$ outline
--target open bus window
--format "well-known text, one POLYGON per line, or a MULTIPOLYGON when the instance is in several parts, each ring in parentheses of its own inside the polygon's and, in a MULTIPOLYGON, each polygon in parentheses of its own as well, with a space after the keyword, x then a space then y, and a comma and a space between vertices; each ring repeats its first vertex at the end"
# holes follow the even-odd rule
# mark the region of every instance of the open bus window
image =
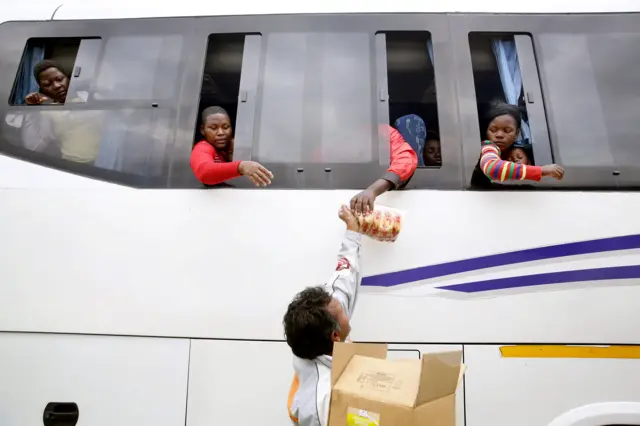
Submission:
MULTIPOLYGON (((531 135, 528 117, 525 104, 521 73, 518 55, 513 35, 480 34, 472 33, 469 37, 471 52, 473 72, 477 100, 480 131, 479 139, 486 139, 486 132, 489 124, 486 119, 486 115, 494 102, 501 102, 518 106, 521 112, 522 120, 522 127, 513 147, 523 148, 525 160, 531 164, 535 164, 535 159, 531 147, 531 135)), ((518 153, 522 158, 522 153, 518 153)))
MULTIPOLYGON (((11 105, 39 104, 43 105, 64 104, 69 97, 70 89, 69 85, 81 44, 92 39, 70 38, 60 38, 58 39, 31 39, 27 42, 16 78, 10 100, 11 105), (35 68, 39 65, 39 76, 35 76, 35 68), (31 103, 26 102, 28 97, 32 99, 31 103), (49 66, 41 66, 47 62, 49 66)), ((83 100, 86 102, 86 92, 83 100)))
MULTIPOLYGON (((469 33, 469 39, 479 121, 478 145, 484 140, 491 139, 489 132, 493 128, 504 128, 506 146, 500 149, 501 159, 513 163, 500 163, 489 166, 490 162, 484 163, 490 170, 481 171, 480 162, 473 173, 471 185, 475 187, 488 187, 494 181, 504 184, 524 184, 530 187, 531 179, 539 180, 533 169, 527 169, 527 166, 540 166, 552 163, 552 158, 544 109, 536 67, 532 41, 530 35, 497 33, 469 33), (521 128, 512 133, 508 130, 511 126, 504 126, 487 116, 495 104, 508 104, 506 108, 501 108, 505 113, 508 108, 521 117, 521 128), (494 174, 489 179, 489 173, 494 174)), ((498 121, 509 114, 505 114, 494 118, 498 121)))
POLYGON ((418 167, 432 167, 439 168, 442 164, 436 95, 433 49, 430 33, 425 31, 421 32, 384 32, 386 47, 386 61, 389 99, 389 113, 390 125, 400 132, 405 140, 411 145, 418 157, 418 167))
POLYGON ((257 90, 257 82, 261 42, 262 36, 258 34, 214 34, 209 37, 203 77, 194 144, 205 138, 200 132, 202 112, 206 109, 215 106, 223 108, 228 113, 231 123, 234 139, 233 157, 240 159, 250 159, 253 142, 253 132, 254 112, 257 90))

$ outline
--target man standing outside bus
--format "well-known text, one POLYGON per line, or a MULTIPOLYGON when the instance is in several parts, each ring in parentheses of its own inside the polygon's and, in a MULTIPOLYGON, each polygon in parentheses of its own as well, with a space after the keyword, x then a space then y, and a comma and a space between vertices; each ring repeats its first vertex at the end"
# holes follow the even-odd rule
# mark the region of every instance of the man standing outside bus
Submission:
POLYGON ((334 342, 346 342, 351 329, 349 322, 353 313, 361 280, 360 261, 361 237, 359 223, 353 212, 343 205, 339 212, 340 219, 345 222, 347 229, 339 252, 336 270, 330 280, 323 285, 308 288, 297 294, 289 305, 283 321, 287 344, 291 347, 294 357, 294 365, 295 375, 289 396, 288 407, 291 420, 302 426, 327 426, 331 391, 331 378, 332 356, 334 342))

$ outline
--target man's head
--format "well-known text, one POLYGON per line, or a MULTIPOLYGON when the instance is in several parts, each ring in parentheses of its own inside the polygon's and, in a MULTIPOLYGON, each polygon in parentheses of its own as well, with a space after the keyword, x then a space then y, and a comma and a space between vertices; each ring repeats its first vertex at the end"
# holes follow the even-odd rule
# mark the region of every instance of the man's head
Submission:
POLYGON ((339 301, 331 296, 321 287, 309 287, 296 295, 289 305, 283 321, 286 340, 295 356, 306 359, 313 359, 321 355, 332 355, 334 342, 341 342, 345 341, 351 330, 348 317, 339 301))
POLYGON ((54 61, 48 60, 43 60, 35 65, 34 70, 34 76, 43 94, 56 102, 63 103, 65 102, 69 85, 69 78, 54 61))

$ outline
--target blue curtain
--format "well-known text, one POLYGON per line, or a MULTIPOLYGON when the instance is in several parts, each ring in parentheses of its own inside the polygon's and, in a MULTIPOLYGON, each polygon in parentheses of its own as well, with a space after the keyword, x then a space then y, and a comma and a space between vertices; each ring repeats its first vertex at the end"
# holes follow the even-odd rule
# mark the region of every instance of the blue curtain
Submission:
MULTIPOLYGON (((518 105, 518 101, 522 92, 522 80, 515 41, 494 39, 492 42, 493 51, 496 58, 499 73, 505 97, 506 102, 513 105, 518 105)), ((524 145, 531 142, 531 134, 528 122, 523 120, 521 132, 516 144, 520 145, 524 145)))
POLYGON ((25 56, 18 80, 14 96, 13 103, 21 105, 25 103, 25 97, 30 93, 39 91, 39 86, 33 74, 34 66, 39 62, 44 59, 44 46, 29 46, 25 56))

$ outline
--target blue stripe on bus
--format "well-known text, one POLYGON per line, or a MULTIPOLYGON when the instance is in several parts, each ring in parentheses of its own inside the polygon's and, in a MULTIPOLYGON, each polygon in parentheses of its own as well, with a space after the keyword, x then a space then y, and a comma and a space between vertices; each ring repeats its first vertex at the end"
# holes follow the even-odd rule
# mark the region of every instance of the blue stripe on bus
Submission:
POLYGON ((640 265, 632 265, 630 266, 624 266, 565 271, 538 274, 503 278, 457 284, 438 287, 440 289, 467 293, 471 293, 525 287, 576 282, 628 279, 640 278, 640 265))
MULTIPOLYGON (((596 253, 600 253, 640 248, 640 234, 592 240, 547 246, 504 253, 438 264, 364 277, 362 286, 390 287, 413 282, 452 275, 460 273, 541 260, 596 253)), ((568 273, 578 273, 581 271, 564 271, 568 273)), ((507 279, 521 279, 524 277, 515 277, 507 279)), ((561 272, 551 274, 563 274, 561 272)))

